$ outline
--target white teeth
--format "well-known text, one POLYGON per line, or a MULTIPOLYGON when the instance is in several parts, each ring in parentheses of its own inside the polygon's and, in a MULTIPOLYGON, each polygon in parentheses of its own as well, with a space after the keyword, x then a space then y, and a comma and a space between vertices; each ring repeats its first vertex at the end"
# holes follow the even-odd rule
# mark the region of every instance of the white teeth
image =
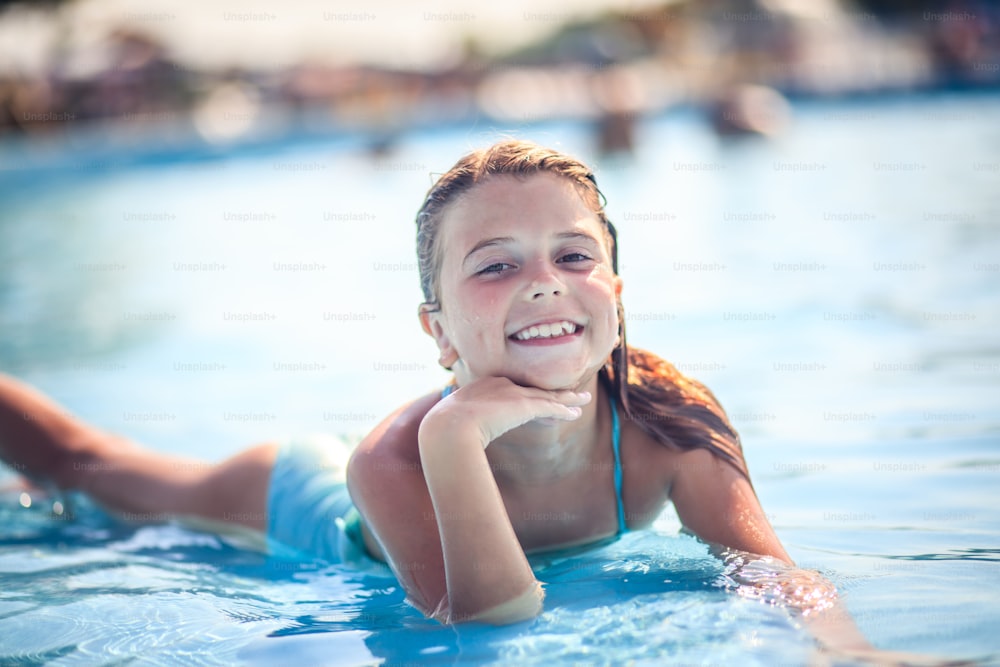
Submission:
POLYGON ((575 333, 577 328, 575 324, 567 321, 531 326, 513 335, 517 340, 528 340, 534 338, 547 338, 575 333))

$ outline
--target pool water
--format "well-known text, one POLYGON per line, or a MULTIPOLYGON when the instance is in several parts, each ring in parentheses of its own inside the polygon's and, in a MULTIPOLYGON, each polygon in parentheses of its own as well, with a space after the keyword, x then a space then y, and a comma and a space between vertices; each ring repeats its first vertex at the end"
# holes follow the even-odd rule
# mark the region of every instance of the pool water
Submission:
MULTIPOLYGON (((406 604, 392 577, 304 560, 268 558, 211 536, 168 525, 128 530, 93 523, 64 531, 58 541, 43 528, 30 536, 32 551, 3 559, 6 596, 3 612, 4 637, 18 639, 4 651, 4 661, 62 660, 68 664, 128 661, 197 664, 369 664, 383 659, 387 664, 490 662, 538 664, 600 660, 658 661, 666 656, 681 662, 757 660, 761 665, 808 655, 809 641, 782 612, 723 592, 720 567, 695 540, 655 531, 630 534, 614 544, 564 558, 535 559, 536 570, 547 583, 549 611, 533 623, 500 628, 477 626, 447 628, 427 620, 406 604)), ((22 533, 20 541, 8 540, 6 548, 25 544, 30 535, 22 533)))
MULTIPOLYGON (((1000 469, 1000 307, 1000 96, 978 95, 796 104, 794 127, 774 141, 719 141, 693 112, 678 112, 643 122, 632 159, 594 157, 588 126, 566 123, 513 129, 514 133, 576 153, 594 163, 619 233, 629 342, 663 355, 712 387, 740 431, 761 503, 793 558, 833 580, 862 631, 879 647, 1000 664, 1000 605, 994 592, 1000 557, 1000 514, 995 510, 1000 469)), ((355 139, 301 142, 230 153, 204 151, 124 160, 74 152, 35 154, 15 145, 0 151, 0 164, 11 176, 0 188, 0 368, 31 382, 82 417, 162 450, 217 459, 279 435, 330 431, 356 439, 399 404, 448 380, 414 315, 420 296, 413 256, 413 214, 432 179, 466 150, 501 136, 497 128, 476 125, 403 136, 390 155, 374 157, 355 139)), ((733 594, 721 563, 680 527, 670 508, 648 529, 589 550, 533 559, 547 592, 546 612, 532 622, 501 628, 439 626, 409 607, 393 577, 287 554, 267 556, 244 538, 202 532, 180 524, 129 525, 111 519, 80 497, 53 515, 54 497, 37 496, 25 509, 12 471, 0 473, 0 664, 274 664, 540 663, 803 664, 811 659, 811 638, 790 612, 733 594)))

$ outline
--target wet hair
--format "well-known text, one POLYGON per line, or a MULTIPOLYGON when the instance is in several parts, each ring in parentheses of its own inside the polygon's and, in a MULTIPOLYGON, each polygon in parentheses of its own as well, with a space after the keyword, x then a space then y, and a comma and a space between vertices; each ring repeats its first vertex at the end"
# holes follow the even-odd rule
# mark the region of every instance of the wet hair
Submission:
MULTIPOLYGON (((739 437, 714 395, 704 385, 684 375, 672 364, 652 353, 626 346, 624 310, 620 298, 617 304, 619 327, 619 341, 599 375, 626 415, 658 442, 677 450, 706 449, 749 477, 739 437)), ((573 184, 585 203, 595 214, 602 225, 614 273, 618 273, 617 232, 604 211, 604 199, 593 173, 585 164, 563 153, 522 140, 506 140, 464 156, 432 186, 416 217, 419 273, 425 304, 439 307, 439 284, 442 261, 439 231, 446 209, 462 195, 493 176, 525 177, 540 173, 550 173, 566 179, 573 184)))

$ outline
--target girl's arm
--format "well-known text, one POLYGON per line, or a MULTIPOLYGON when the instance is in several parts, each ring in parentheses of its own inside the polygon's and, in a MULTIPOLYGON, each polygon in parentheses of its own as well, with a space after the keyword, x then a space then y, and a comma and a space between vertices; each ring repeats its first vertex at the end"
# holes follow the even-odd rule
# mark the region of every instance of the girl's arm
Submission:
POLYGON ((781 544, 763 510, 749 481, 734 468, 707 451, 699 449, 680 454, 671 466, 674 472, 670 485, 670 496, 679 517, 686 529, 704 541, 714 545, 713 551, 727 563, 727 576, 735 585, 738 593, 788 607, 801 618, 817 640, 827 648, 840 653, 866 652, 874 650, 862 634, 838 597, 834 586, 818 573, 797 568, 781 544))
POLYGON ((448 622, 475 620, 497 623, 507 623, 534 617, 541 611, 543 595, 513 529, 484 451, 493 440, 512 429, 537 418, 576 419, 580 413, 578 406, 590 401, 590 395, 566 391, 554 392, 518 386, 505 378, 484 378, 473 382, 444 399, 428 412, 419 429, 419 450, 425 478, 439 528, 447 585, 448 622))
POLYGON ((419 431, 420 456, 440 535, 447 590, 447 608, 435 610, 434 615, 449 623, 473 620, 502 623, 532 618, 539 613, 542 603, 542 593, 517 539, 488 463, 478 426, 461 419, 460 414, 442 412, 425 419, 419 431))
POLYGON ((706 542, 723 545, 729 548, 775 558, 790 565, 794 564, 774 532, 749 481, 732 466, 703 448, 678 454, 671 464, 672 478, 669 482, 669 494, 680 520, 685 528, 706 542))
POLYGON ((553 392, 517 386, 504 378, 485 378, 468 384, 445 399, 423 399, 391 416, 360 444, 347 468, 351 495, 410 599, 426 614, 447 623, 476 620, 493 623, 506 623, 531 618, 541 610, 542 593, 512 527, 484 450, 500 434, 538 417, 574 418, 577 413, 566 406, 584 404, 590 399, 568 392, 553 392), (395 444, 418 442, 419 461, 399 454, 410 450, 395 444))
POLYGON ((748 480, 729 465, 705 450, 695 450, 680 454, 671 463, 670 495, 678 515, 687 530, 712 545, 713 553, 726 563, 726 577, 739 595, 782 606, 790 610, 804 625, 818 642, 826 660, 849 660, 853 663, 880 665, 915 665, 939 667, 968 663, 950 661, 935 657, 877 649, 869 643, 838 596, 835 586, 817 572, 796 567, 776 536, 748 480))

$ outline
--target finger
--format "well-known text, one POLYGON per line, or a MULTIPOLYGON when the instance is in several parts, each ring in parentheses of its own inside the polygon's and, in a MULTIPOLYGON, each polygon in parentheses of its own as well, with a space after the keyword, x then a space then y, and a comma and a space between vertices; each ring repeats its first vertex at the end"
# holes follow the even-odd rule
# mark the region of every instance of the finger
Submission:
POLYGON ((534 388, 524 388, 529 392, 531 396, 554 400, 566 405, 573 405, 580 406, 589 403, 592 399, 591 393, 586 391, 578 392, 571 390, 550 390, 534 388))
POLYGON ((532 421, 536 421, 542 423, 550 423, 560 421, 572 421, 580 417, 582 413, 581 408, 577 407, 564 406, 560 404, 551 404, 552 410, 545 411, 545 414, 534 417, 532 421))
POLYGON ((587 391, 579 392, 571 391, 559 392, 565 395, 560 397, 565 404, 571 406, 580 406, 588 404, 592 399, 591 393, 587 391))
POLYGON ((550 398, 541 403, 541 414, 538 414, 536 418, 553 418, 565 420, 574 420, 578 418, 582 415, 582 407, 568 405, 550 398))
POLYGON ((582 415, 582 408, 577 406, 564 406, 567 413, 565 419, 570 420, 574 420, 578 418, 582 415))

